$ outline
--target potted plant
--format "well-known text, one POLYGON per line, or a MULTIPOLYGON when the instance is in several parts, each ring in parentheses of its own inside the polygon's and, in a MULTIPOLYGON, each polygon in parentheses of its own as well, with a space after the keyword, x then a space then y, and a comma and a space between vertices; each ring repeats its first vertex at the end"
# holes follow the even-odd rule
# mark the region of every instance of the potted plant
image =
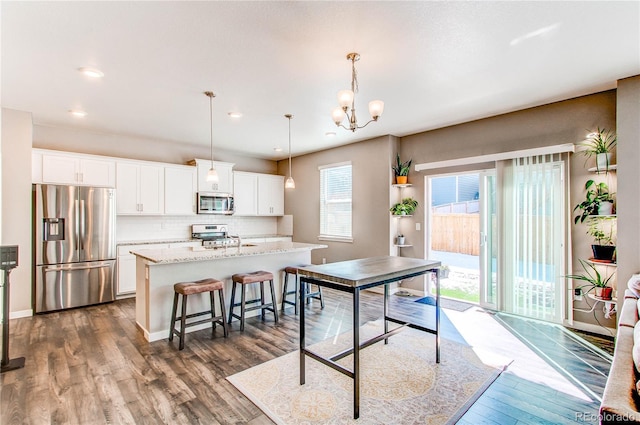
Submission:
POLYGON ((565 276, 571 279, 587 282, 585 285, 580 286, 574 289, 579 289, 588 288, 586 292, 594 291, 594 295, 599 298, 605 300, 610 300, 611 298, 613 288, 608 285, 613 276, 614 272, 606 278, 601 275, 596 266, 583 260, 579 260, 584 271, 584 274, 575 274, 565 276))
POLYGON ((396 177, 396 184, 406 184, 407 182, 411 164, 413 159, 409 159, 408 161, 404 162, 401 161, 399 153, 398 152, 396 159, 396 164, 392 166, 394 172, 396 177))
POLYGON ((440 278, 448 278, 450 269, 449 269, 448 265, 443 264, 440 268, 440 278))
POLYGON ((582 144, 585 149, 582 153, 588 157, 596 156, 596 167, 598 172, 603 171, 608 171, 611 161, 611 153, 617 142, 617 136, 611 131, 604 129, 597 128, 597 131, 590 133, 582 144))
POLYGON ((592 218, 588 228, 587 233, 595 239, 596 243, 591 245, 594 259, 609 262, 613 262, 616 247, 613 238, 615 231, 615 221, 597 218, 592 218))
POLYGON ((576 225, 579 220, 582 224, 587 217, 595 215, 611 215, 613 208, 613 194, 609 192, 609 189, 607 184, 603 182, 597 183, 593 180, 588 180, 585 185, 586 195, 585 200, 574 207, 573 211, 580 210, 582 211, 580 215, 575 216, 574 221, 576 225))
POLYGON ((403 234, 398 234, 396 240, 396 244, 399 245, 405 245, 405 238, 403 234))
POLYGON ((412 198, 408 197, 410 198, 405 198, 400 202, 393 205, 390 209, 393 215, 411 215, 416 209, 418 205, 418 202, 412 198))

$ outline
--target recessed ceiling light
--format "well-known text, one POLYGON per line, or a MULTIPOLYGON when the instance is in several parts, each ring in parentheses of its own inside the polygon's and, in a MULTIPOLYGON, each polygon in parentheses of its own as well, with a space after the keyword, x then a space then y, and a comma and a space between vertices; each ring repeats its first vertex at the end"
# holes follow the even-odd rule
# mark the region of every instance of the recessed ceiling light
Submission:
POLYGON ((104 77, 104 73, 101 71, 95 68, 87 67, 82 67, 78 69, 78 70, 86 76, 92 78, 100 78, 104 77))
POLYGON ((282 148, 280 147, 275 147, 272 149, 276 152, 281 152, 282 150, 282 148))
POLYGON ((242 117, 242 113, 238 112, 228 112, 228 115, 233 118, 238 118, 242 117))
POLYGON ((336 132, 326 132, 325 135, 327 137, 334 137, 336 136, 336 132))
POLYGON ((86 112, 82 110, 69 110, 69 113, 74 116, 77 117, 83 117, 87 116, 87 112, 86 112))

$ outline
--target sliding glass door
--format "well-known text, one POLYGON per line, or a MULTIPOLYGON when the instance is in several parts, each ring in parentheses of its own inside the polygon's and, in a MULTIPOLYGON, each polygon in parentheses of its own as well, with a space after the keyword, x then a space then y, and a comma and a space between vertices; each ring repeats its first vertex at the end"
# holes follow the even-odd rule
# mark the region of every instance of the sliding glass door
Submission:
POLYGON ((565 227, 564 218, 564 166, 562 161, 554 155, 542 155, 533 157, 515 159, 504 163, 503 208, 503 254, 502 278, 504 290, 504 309, 508 312, 529 317, 558 323, 562 323, 563 289, 563 278, 565 267, 563 247, 565 227))
POLYGON ((480 233, 479 237, 480 249, 479 267, 480 299, 480 305, 490 309, 497 310, 498 306, 498 263, 497 259, 498 251, 498 228, 496 180, 495 170, 487 170, 479 173, 479 217, 480 233))

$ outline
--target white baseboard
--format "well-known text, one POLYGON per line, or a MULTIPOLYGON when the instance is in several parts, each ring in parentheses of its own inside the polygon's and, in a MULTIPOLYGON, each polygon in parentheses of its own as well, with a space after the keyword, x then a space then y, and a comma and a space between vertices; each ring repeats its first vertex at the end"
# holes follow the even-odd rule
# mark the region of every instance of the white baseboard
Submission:
POLYGON ((575 321, 575 320, 571 323, 565 323, 564 326, 600 335, 607 336, 615 336, 617 331, 615 329, 601 326, 583 322, 575 321))
POLYGON ((9 319, 15 319, 34 316, 33 315, 33 310, 31 309, 27 309, 29 310, 26 310, 10 312, 9 317, 9 319))

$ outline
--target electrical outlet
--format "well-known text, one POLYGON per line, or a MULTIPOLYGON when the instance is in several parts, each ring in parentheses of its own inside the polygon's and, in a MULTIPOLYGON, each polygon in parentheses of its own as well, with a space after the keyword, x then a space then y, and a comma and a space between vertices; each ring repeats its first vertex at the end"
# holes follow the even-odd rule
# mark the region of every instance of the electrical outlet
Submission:
POLYGON ((322 258, 322 264, 326 264, 326 258, 322 258))
POLYGON ((416 222, 415 225, 416 231, 420 231, 421 227, 420 223, 418 222, 416 222))
POLYGON ((581 301, 583 300, 583 296, 582 289, 580 288, 575 288, 574 291, 574 300, 577 301, 581 301))

